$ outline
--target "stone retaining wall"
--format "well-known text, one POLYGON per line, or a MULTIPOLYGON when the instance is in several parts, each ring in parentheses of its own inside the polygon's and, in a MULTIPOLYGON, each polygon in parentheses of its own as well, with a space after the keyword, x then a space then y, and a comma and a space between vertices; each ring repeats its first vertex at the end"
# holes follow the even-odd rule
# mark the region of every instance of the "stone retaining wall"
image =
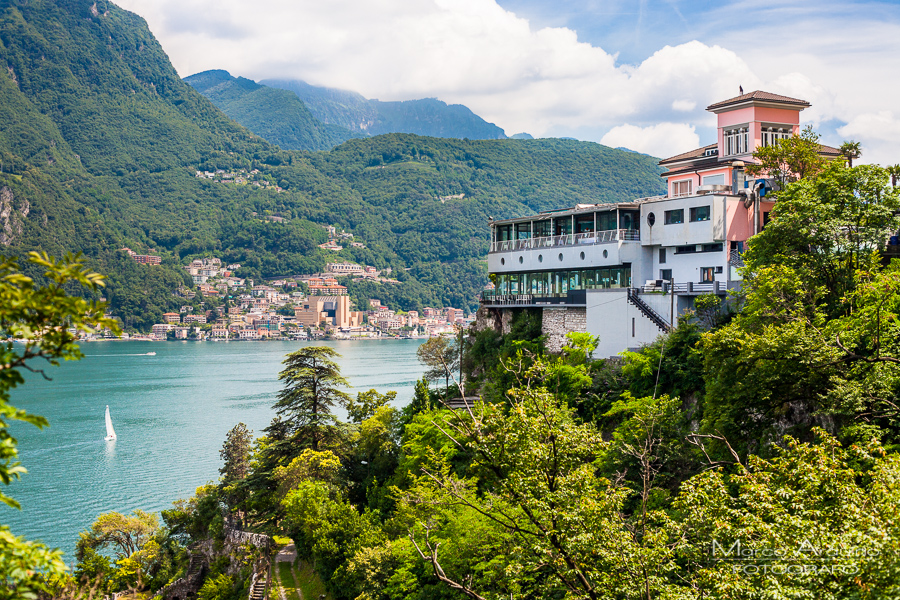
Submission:
POLYGON ((585 307, 577 307, 555 308, 547 307, 543 309, 542 322, 542 333, 547 337, 545 345, 548 351, 556 353, 560 352, 566 341, 565 334, 571 331, 580 332, 587 332, 586 311, 585 307))

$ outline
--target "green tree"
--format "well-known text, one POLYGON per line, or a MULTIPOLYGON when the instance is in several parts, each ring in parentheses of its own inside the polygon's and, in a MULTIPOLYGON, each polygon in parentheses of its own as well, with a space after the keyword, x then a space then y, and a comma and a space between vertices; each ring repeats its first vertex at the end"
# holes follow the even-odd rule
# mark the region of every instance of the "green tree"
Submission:
POLYGON ((852 168, 854 159, 861 157, 861 146, 860 142, 856 142, 851 140, 852 141, 847 141, 841 144, 840 151, 842 155, 847 160, 848 166, 852 168))
POLYGON ((694 597, 721 598, 814 598, 826 600, 891 598, 900 593, 900 534, 898 509, 900 496, 900 458, 872 441, 843 448, 834 438, 818 430, 815 443, 803 444, 789 437, 768 461, 752 455, 747 461, 712 469, 686 482, 675 504, 679 518, 674 528, 686 586, 694 597), (744 548, 743 559, 735 560, 735 542, 744 548))
POLYGON ((900 191, 888 186, 888 173, 882 168, 871 164, 849 169, 839 162, 831 162, 816 179, 803 179, 781 191, 770 222, 763 231, 752 239, 744 256, 745 265, 744 278, 751 281, 760 270, 770 265, 783 265, 789 267, 813 287, 821 286, 825 292, 823 299, 828 307, 828 315, 841 310, 841 298, 855 287, 855 271, 877 269, 880 262, 879 251, 883 249, 887 236, 900 226, 896 212, 900 206, 900 191))
POLYGON ((231 576, 220 574, 214 577, 209 577, 197 593, 198 600, 229 600, 232 596, 234 589, 234 582, 231 576))
POLYGON ((759 163, 747 165, 747 173, 756 176, 767 176, 775 179, 782 188, 788 183, 797 179, 815 178, 825 167, 827 161, 820 155, 819 135, 814 132, 811 126, 807 126, 800 134, 781 140, 770 146, 761 147, 754 151, 753 156, 759 163))
MULTIPOLYGON (((636 545, 621 516, 628 490, 596 475, 597 462, 609 447, 593 424, 577 424, 571 411, 541 384, 549 368, 543 358, 523 372, 523 386, 509 390, 510 411, 479 405, 470 413, 456 413, 442 428, 454 443, 474 456, 474 478, 461 479, 436 457, 424 467, 415 487, 403 496, 402 510, 409 525, 409 536, 420 557, 440 581, 472 598, 554 596, 580 598, 637 597, 649 580, 653 594, 668 587, 663 576, 671 566, 663 544, 648 535, 644 546, 636 545), (469 565, 462 569, 446 569, 441 557, 453 543, 445 525, 454 522, 441 514, 451 507, 461 507, 479 518, 481 529, 491 526, 493 545, 502 543, 495 537, 500 534, 510 549, 496 566, 508 574, 506 588, 500 594, 474 589, 479 580, 469 565)), ((654 514, 652 519, 664 519, 664 515, 654 514)))
POLYGON ((397 392, 391 390, 385 394, 379 394, 375 389, 371 389, 365 392, 358 392, 356 400, 350 399, 347 405, 347 412, 351 422, 355 423, 359 423, 373 416, 379 408, 388 405, 396 399, 397 392))
POLYGON ((900 180, 900 164, 897 164, 886 167, 891 179, 891 183, 892 187, 897 187, 898 183, 900 180))
POLYGON ((101 514, 94 522, 88 532, 81 532, 78 544, 78 548, 104 549, 111 546, 118 558, 126 558, 139 551, 151 538, 158 528, 158 518, 156 514, 137 509, 130 515, 114 512, 101 514))
POLYGON ((336 421, 331 411, 336 406, 346 406, 350 397, 338 388, 350 385, 340 373, 340 368, 332 359, 340 355, 330 348, 321 346, 309 346, 287 355, 283 363, 286 367, 279 373, 279 379, 284 385, 274 406, 278 415, 282 417, 290 432, 290 444, 298 450, 308 447, 318 451, 321 444, 333 442, 337 437, 336 421))
POLYGON ((459 351, 453 342, 442 336, 428 338, 417 350, 417 356, 420 362, 428 368, 424 376, 427 380, 434 380, 445 379, 445 387, 449 390, 451 378, 459 365, 459 351))
POLYGON ((220 458, 225 462, 219 471, 222 476, 222 482, 226 485, 245 478, 249 472, 249 465, 250 453, 253 440, 252 433, 244 423, 238 423, 227 433, 226 439, 220 452, 220 458))
MULTIPOLYGON (((118 323, 104 317, 104 304, 71 294, 69 290, 82 288, 88 293, 96 292, 104 286, 103 277, 85 268, 80 258, 69 255, 60 261, 41 253, 31 252, 28 256, 28 265, 42 274, 43 284, 22 274, 16 260, 0 257, 0 335, 9 341, 0 344, 0 480, 6 486, 26 472, 17 461, 17 441, 8 431, 10 421, 22 421, 41 428, 48 425, 46 419, 10 405, 10 390, 24 383, 22 369, 46 375, 42 369, 35 366, 36 361, 58 366, 60 360, 76 360, 82 357, 76 342, 80 333, 92 333, 106 327, 118 332, 118 323)), ((41 573, 50 576, 66 571, 60 553, 13 535, 7 527, 0 525, 0 598, 28 598, 47 588, 41 573)), ((0 490, 0 501, 15 508, 20 507, 16 501, 0 490)))

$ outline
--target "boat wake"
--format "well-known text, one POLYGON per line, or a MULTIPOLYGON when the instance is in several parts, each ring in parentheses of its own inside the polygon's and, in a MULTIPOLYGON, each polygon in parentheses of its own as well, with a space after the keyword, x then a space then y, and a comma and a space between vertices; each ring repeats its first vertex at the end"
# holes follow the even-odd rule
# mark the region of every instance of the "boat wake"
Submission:
POLYGON ((85 355, 88 357, 107 357, 130 356, 156 356, 157 352, 149 352, 145 353, 135 353, 113 354, 97 354, 85 355))

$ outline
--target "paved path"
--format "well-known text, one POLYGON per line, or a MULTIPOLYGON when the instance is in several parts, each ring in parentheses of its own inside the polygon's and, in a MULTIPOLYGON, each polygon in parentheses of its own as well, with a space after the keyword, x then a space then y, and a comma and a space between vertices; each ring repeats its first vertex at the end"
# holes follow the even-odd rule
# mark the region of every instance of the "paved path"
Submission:
POLYGON ((293 543, 291 543, 280 550, 276 557, 276 562, 286 562, 293 563, 296 558, 296 554, 295 547, 293 543))

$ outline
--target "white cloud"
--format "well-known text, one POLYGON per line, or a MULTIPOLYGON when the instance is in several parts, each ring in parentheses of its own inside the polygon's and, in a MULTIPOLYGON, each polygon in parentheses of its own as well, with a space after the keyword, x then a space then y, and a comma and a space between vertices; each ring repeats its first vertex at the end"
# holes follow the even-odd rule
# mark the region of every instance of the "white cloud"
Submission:
POLYGON ((579 135, 595 141, 630 133, 648 153, 663 157, 688 140, 687 127, 711 140, 715 117, 703 110, 708 104, 737 95, 739 84, 746 90, 762 89, 810 100, 814 106, 802 114, 805 121, 837 127, 862 113, 886 109, 890 91, 900 92, 894 77, 871 78, 871 63, 888 75, 894 56, 900 55, 900 29, 887 19, 881 26, 872 20, 867 34, 849 8, 836 22, 810 16, 808 25, 798 21, 805 12, 787 0, 744 0, 708 14, 706 41, 663 46, 638 65, 617 64, 616 54, 580 41, 575 31, 562 27, 533 28, 528 21, 500 7, 495 0, 261 0, 251 6, 240 0, 119 0, 122 5, 144 16, 183 77, 206 69, 223 69, 251 79, 296 78, 315 84, 354 90, 368 97, 389 100, 434 97, 468 106, 478 115, 510 132, 526 131, 534 135, 579 135), (744 17, 742 27, 732 27, 736 8, 744 17), (640 135, 621 125, 625 122, 644 133, 640 135), (867 93, 867 83, 878 92, 867 93), (754 9, 765 18, 753 18, 754 9))
POLYGON ((672 110, 679 112, 688 112, 693 111, 697 104, 695 100, 688 100, 680 99, 672 102, 672 110))
POLYGON ((654 155, 665 158, 679 154, 700 147, 700 141, 694 126, 683 123, 661 123, 653 126, 642 127, 626 124, 615 127, 602 137, 600 143, 612 147, 624 147, 635 151, 654 155))
POLYGON ((897 141, 900 140, 900 118, 894 116, 892 111, 881 111, 877 113, 868 113, 857 116, 846 125, 837 129, 838 133, 846 139, 860 141, 862 150, 861 163, 875 163, 884 166, 900 163, 900 152, 897 141))

